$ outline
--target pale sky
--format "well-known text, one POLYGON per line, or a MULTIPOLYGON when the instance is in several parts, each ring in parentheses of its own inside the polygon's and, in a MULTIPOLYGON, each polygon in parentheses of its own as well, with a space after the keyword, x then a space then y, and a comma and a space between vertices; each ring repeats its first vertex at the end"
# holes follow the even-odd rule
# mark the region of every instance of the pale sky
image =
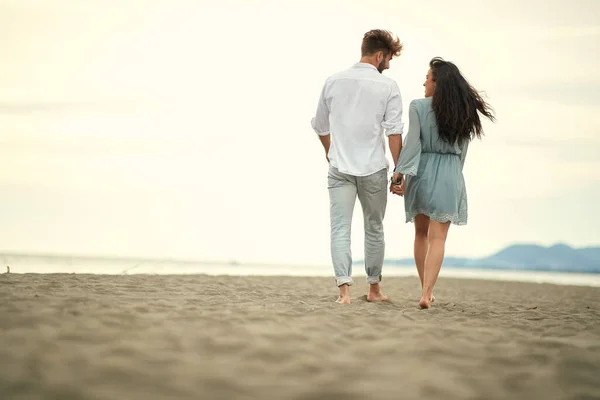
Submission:
MULTIPOLYGON (((574 246, 600 245, 600 154, 600 76, 600 1, 449 1, 445 0, 333 1, 221 0, 217 2, 174 0, 0 0, 0 250, 166 257, 284 263, 329 263, 329 203, 326 185, 327 166, 322 148, 310 124, 325 77, 358 62, 363 33, 374 28, 389 29, 400 37, 406 49, 385 74, 398 82, 406 109, 412 99, 423 97, 423 81, 431 58, 438 55, 456 63, 474 86, 486 93, 499 118, 496 124, 485 122, 486 137, 472 144, 465 167, 469 207, 469 225, 450 229, 446 255, 485 256, 515 242, 533 242, 548 245, 561 241, 574 246)), ((385 222, 387 258, 412 257, 413 224, 405 224, 403 199, 390 195, 385 222)), ((357 202, 353 231, 353 255, 357 260, 363 256, 362 214, 357 202)))

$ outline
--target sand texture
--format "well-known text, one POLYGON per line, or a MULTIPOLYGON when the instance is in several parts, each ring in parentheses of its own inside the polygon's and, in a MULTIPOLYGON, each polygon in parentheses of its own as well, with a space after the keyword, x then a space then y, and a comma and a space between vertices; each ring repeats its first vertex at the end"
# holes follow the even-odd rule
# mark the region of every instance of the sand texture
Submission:
POLYGON ((419 288, 417 278, 388 278, 382 285, 393 302, 379 305, 365 302, 366 282, 360 277, 352 288, 353 305, 336 305, 336 289, 332 278, 168 276, 136 275, 10 274, 0 275, 0 400, 75 399, 145 400, 164 399, 331 399, 600 399, 600 288, 450 279, 441 278, 435 292, 437 300, 432 310, 418 310, 419 288))

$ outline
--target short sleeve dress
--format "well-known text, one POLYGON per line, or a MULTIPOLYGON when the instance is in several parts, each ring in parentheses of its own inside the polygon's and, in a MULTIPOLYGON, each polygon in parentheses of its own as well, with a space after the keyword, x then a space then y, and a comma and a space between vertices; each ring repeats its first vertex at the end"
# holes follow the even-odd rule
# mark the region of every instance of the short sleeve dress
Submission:
POLYGON ((468 148, 469 141, 465 141, 462 145, 446 143, 439 135, 435 115, 432 109, 432 97, 411 101, 409 111, 409 129, 403 145, 397 165, 394 172, 403 174, 406 180, 404 197, 406 222, 413 222, 416 215, 422 214, 432 219, 443 223, 448 221, 457 225, 466 225, 468 216, 466 187, 462 172, 468 148))

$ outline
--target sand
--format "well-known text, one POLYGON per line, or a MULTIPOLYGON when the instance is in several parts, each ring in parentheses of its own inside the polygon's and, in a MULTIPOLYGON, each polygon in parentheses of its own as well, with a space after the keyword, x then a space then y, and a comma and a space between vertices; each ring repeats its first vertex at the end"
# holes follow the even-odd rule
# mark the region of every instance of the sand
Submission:
POLYGON ((600 288, 473 280, 441 279, 435 292, 437 300, 432 310, 418 310, 419 288, 417 278, 388 278, 382 284, 392 303, 381 304, 365 302, 366 284, 360 277, 352 290, 353 305, 345 306, 333 303, 337 296, 332 278, 168 276, 136 275, 113 276, 62 274, 0 274, 0 399, 14 400, 59 399, 151 400, 156 399, 584 399, 600 398, 600 288))

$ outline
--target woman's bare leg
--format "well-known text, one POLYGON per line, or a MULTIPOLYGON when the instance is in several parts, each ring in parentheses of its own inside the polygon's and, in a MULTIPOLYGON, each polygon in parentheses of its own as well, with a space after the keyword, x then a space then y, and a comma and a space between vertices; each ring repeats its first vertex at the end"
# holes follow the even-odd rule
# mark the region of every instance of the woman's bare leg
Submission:
POLYGON ((415 216, 414 221, 415 230, 414 249, 414 256, 415 262, 422 288, 423 288, 423 284, 425 263, 428 247, 428 241, 429 217, 420 214, 415 216))
MULTIPOLYGON (((428 249, 428 241, 429 217, 421 214, 416 215, 414 220, 415 230, 414 253, 414 258, 421 284, 422 289, 423 288, 423 284, 425 260, 428 249)), ((432 293, 431 302, 435 302, 435 298, 432 293)))
POLYGON ((419 303, 419 307, 427 309, 431 307, 431 302, 433 290, 439 274, 444 256, 447 234, 450 226, 450 222, 442 223, 435 221, 429 221, 428 239, 429 245, 425 261, 422 297, 419 303))

